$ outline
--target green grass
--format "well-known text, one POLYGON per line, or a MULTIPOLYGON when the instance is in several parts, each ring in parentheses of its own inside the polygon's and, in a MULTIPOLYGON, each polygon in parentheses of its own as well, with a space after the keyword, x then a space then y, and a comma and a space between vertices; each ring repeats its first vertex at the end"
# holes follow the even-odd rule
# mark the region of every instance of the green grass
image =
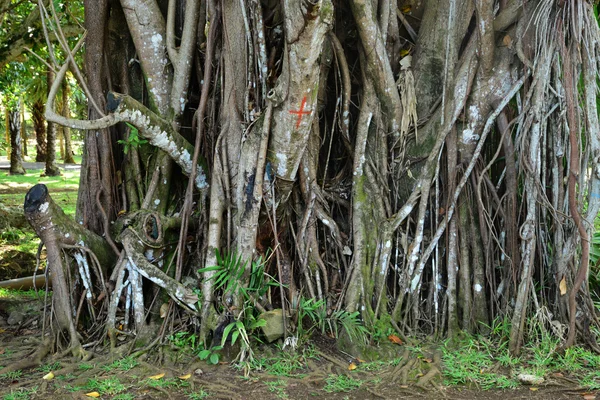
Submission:
POLYGON ((103 395, 115 395, 119 393, 123 392, 128 388, 116 377, 112 377, 105 379, 101 380, 95 379, 89 379, 86 386, 86 390, 92 391, 96 391, 103 395))
POLYGON ((125 372, 130 370, 136 367, 139 363, 137 360, 131 357, 122 358, 124 359, 117 360, 110 364, 102 367, 103 370, 109 372, 115 370, 125 371, 125 372))
POLYGON ((33 397, 31 397, 31 396, 36 394, 37 390, 37 386, 34 387, 29 389, 22 388, 14 390, 11 390, 11 392, 3 395, 2 400, 27 400, 33 397))
POLYGON ((358 389, 362 385, 363 381, 349 377, 345 375, 335 375, 333 374, 326 378, 326 386, 322 389, 328 393, 339 392, 349 392, 358 389))
POLYGON ((38 294, 33 289, 27 290, 16 290, 10 289, 0 288, 0 299, 20 299, 27 298, 38 299, 38 294))
POLYGON ((38 183, 42 183, 47 186, 51 194, 56 191, 73 191, 77 190, 79 183, 80 169, 69 169, 67 170, 61 170, 61 175, 53 177, 42 177, 43 170, 29 170, 23 175, 11 175, 6 171, 0 172, 0 191, 5 193, 10 192, 14 192, 18 190, 25 192, 38 183))
POLYGON ((286 393, 285 389, 287 386, 287 382, 284 380, 276 380, 278 381, 273 381, 265 382, 265 384, 269 389, 270 392, 275 393, 275 395, 279 398, 283 399, 287 399, 288 398, 287 391, 286 393))

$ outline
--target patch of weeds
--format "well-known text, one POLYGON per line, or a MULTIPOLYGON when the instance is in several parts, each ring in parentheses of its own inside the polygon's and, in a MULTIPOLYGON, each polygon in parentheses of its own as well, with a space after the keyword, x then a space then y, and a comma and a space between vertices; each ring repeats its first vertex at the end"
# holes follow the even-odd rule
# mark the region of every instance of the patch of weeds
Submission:
POLYGON ((146 379, 145 382, 148 386, 158 388, 175 388, 188 387, 191 385, 187 382, 172 378, 167 378, 165 379, 146 379))
POLYGON ((103 370, 109 372, 115 369, 123 371, 128 371, 139 365, 139 362, 135 359, 131 357, 127 357, 122 359, 117 360, 110 364, 102 367, 103 370))
POLYGON ((38 370, 44 373, 48 373, 52 371, 56 371, 56 370, 60 369, 60 364, 59 362, 55 362, 50 364, 45 364, 39 367, 38 370))
POLYGON ((583 378, 579 379, 579 384, 583 387, 589 390, 600 390, 600 371, 593 371, 591 372, 586 374, 583 378))
POLYGON ((473 339, 468 339, 457 348, 455 347, 444 346, 442 359, 444 364, 443 373, 445 384, 449 385, 474 384, 484 390, 499 388, 511 388, 519 386, 517 381, 504 375, 491 372, 493 365, 492 358, 490 353, 482 350, 482 345, 477 341, 473 339))
POLYGON ((307 360, 318 358, 316 351, 314 346, 308 345, 303 348, 302 352, 292 351, 280 351, 278 355, 273 357, 255 357, 251 363, 250 368, 254 370, 262 370, 272 375, 277 376, 296 377, 300 378, 304 375, 300 372, 305 369, 307 360))
POLYGON ((21 370, 17 370, 15 371, 11 371, 0 375, 0 378, 5 378, 11 380, 15 380, 21 377, 22 376, 22 372, 21 370))
POLYGON ((508 368, 513 368, 520 364, 522 360, 521 359, 520 357, 513 357, 508 350, 509 349, 505 349, 501 354, 495 356, 496 360, 500 363, 501 366, 508 368))
MULTIPOLYGON (((1 355, 0 353, 0 357, 4 357, 9 356, 15 353, 15 350, 11 349, 5 348, 3 353, 1 355)), ((5 289, 0 289, 0 298, 2 298, 3 297, 2 292, 3 290, 7 290, 5 289)))
POLYGON ((22 388, 14 390, 9 393, 4 395, 1 400, 28 400, 32 397, 31 396, 36 394, 37 390, 37 386, 29 389, 22 388))
POLYGON ((200 346, 197 335, 185 331, 181 331, 174 334, 168 336, 168 338, 175 347, 182 349, 187 349, 191 348, 193 351, 197 351, 200 346))
POLYGON ((553 359, 557 349, 560 344, 559 340, 548 337, 546 337, 538 343, 533 343, 528 346, 529 353, 531 354, 528 360, 528 364, 538 369, 546 369, 550 367, 553 363, 553 359))
POLYGON ((89 379, 85 389, 92 391, 96 391, 102 394, 115 395, 122 392, 126 390, 126 386, 120 382, 120 380, 116 377, 111 377, 103 380, 89 379))
POLYGON ((78 369, 82 371, 86 371, 94 368, 94 365, 91 364, 86 362, 83 362, 78 365, 78 369))
MULTIPOLYGON (((0 288, 0 298, 7 299, 20 299, 24 298, 37 299, 39 294, 33 289, 27 290, 16 290, 10 289, 0 288)), ((6 349, 4 355, 9 355, 15 352, 12 350, 6 349)), ((37 244, 36 247, 37 249, 37 244)))
POLYGON ((218 364, 218 363, 220 359, 220 355, 219 351, 223 349, 223 346, 212 346, 211 348, 202 350, 198 353, 198 357, 202 360, 207 362, 209 364, 214 365, 218 364))
POLYGON ((329 393, 336 392, 349 392, 358 389, 362 385, 363 381, 352 378, 345 375, 335 375, 331 374, 326 380, 326 384, 323 390, 329 393))
POLYGON ((359 369, 365 371, 379 371, 386 367, 390 366, 390 362, 378 361, 375 361, 371 362, 367 362, 359 364, 359 369))
POLYGON ((211 394, 203 389, 198 390, 200 391, 188 393, 188 399, 193 400, 202 400, 208 398, 209 398, 210 395, 211 394))
POLYGON ((134 398, 134 396, 130 394, 124 393, 122 393, 117 395, 112 398, 114 400, 133 400, 134 398))
POLYGON ((269 389, 269 391, 275 393, 278 398, 287 399, 288 397, 287 393, 286 393, 285 389, 287 385, 286 381, 282 380, 279 380, 275 381, 265 382, 265 383, 269 389))

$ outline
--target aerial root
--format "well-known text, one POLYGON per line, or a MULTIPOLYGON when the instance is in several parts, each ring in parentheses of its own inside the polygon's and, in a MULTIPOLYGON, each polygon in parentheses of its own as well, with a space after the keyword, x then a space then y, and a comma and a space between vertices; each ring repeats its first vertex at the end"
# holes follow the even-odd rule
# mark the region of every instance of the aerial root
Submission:
POLYGON ((52 339, 46 338, 39 346, 35 352, 31 356, 24 359, 18 362, 16 362, 5 367, 0 370, 0 374, 4 374, 10 372, 40 366, 45 356, 50 352, 52 345, 52 339))

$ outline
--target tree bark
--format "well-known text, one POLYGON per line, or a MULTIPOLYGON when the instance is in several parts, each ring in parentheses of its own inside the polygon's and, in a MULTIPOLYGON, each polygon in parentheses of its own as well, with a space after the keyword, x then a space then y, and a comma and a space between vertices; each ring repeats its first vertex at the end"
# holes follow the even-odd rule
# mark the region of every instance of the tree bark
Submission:
MULTIPOLYGON (((51 121, 47 121, 46 138, 46 159, 45 174, 48 176, 56 176, 60 175, 60 170, 56 164, 56 147, 57 125, 51 121)), ((47 86, 49 91, 55 76, 52 70, 47 70, 47 86)))
POLYGON ((46 145, 46 124, 44 116, 44 105, 42 101, 36 101, 32 106, 32 114, 33 126, 36 137, 36 155, 35 162, 46 162, 46 145))
POLYGON ((11 149, 10 164, 10 173, 14 175, 22 175, 26 172, 23 167, 22 152, 21 123, 21 114, 19 108, 10 110, 9 115, 11 149))

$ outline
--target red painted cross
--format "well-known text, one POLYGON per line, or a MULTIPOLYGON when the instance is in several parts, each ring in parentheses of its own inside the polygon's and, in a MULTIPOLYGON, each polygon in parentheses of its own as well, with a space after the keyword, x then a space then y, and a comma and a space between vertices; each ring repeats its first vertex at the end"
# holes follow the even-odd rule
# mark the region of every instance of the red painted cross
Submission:
POLYGON ((294 114, 298 115, 298 118, 296 124, 296 129, 298 129, 304 114, 305 115, 311 114, 311 111, 305 111, 304 108, 306 104, 306 96, 304 96, 299 110, 292 110, 288 111, 292 114, 294 114))

